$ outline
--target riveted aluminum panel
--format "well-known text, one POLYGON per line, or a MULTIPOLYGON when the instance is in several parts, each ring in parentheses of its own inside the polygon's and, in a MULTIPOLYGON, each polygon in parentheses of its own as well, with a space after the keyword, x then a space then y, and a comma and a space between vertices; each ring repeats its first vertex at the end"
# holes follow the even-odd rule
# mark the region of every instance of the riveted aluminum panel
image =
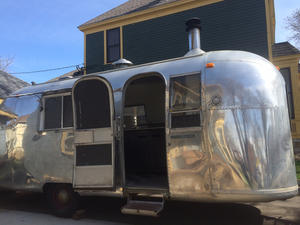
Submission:
POLYGON ((294 158, 289 123, 284 81, 280 74, 273 65, 264 59, 242 53, 238 59, 239 52, 235 52, 226 59, 225 51, 219 53, 209 53, 205 62, 214 62, 215 68, 203 69, 202 90, 202 111, 203 119, 202 130, 196 139, 196 132, 190 134, 188 130, 182 132, 182 136, 174 139, 171 129, 170 136, 170 145, 168 149, 170 196, 176 198, 190 200, 215 201, 259 201, 283 198, 295 195, 298 189, 296 180, 294 158), (193 144, 197 138, 199 143, 193 144))
POLYGON ((97 143, 111 143, 113 140, 113 128, 111 127, 107 128, 95 129, 94 132, 94 142, 97 143))
POLYGON ((74 182, 75 184, 76 182, 76 188, 97 187, 102 187, 100 188, 107 187, 111 187, 113 184, 113 170, 112 165, 106 165, 104 166, 92 166, 76 167, 75 170, 76 176, 74 182))
MULTIPOLYGON (((113 88, 115 117, 121 116, 122 104, 122 90, 127 80, 138 74, 146 74, 157 73, 162 74, 169 88, 169 77, 178 74, 201 72, 202 80, 202 96, 201 129, 196 130, 184 129, 172 129, 166 120, 167 155, 170 198, 200 201, 252 201, 271 200, 290 197, 296 195, 298 187, 296 180, 295 168, 284 82, 280 74, 270 62, 256 55, 238 51, 222 51, 208 53, 198 56, 175 59, 96 74, 92 75, 104 77, 113 88), (205 68, 206 62, 213 62, 216 67, 209 69, 205 68)), ((1 105, 1 110, 7 113, 6 119, 1 119, 1 139, 5 141, 5 149, 0 150, 0 186, 15 189, 42 190, 43 184, 49 182, 73 183, 74 153, 74 133, 73 128, 60 130, 40 130, 41 106, 42 93, 70 91, 76 79, 72 80, 56 82, 24 88, 14 94, 21 96, 9 98, 1 105)), ((111 183, 113 167, 103 167, 107 172, 101 182, 111 183)), ((96 170, 88 173, 88 177, 81 176, 80 185, 87 181, 94 182, 92 178, 98 175, 96 170)), ((116 158, 120 159, 120 152, 116 150, 116 158)), ((94 135, 88 134, 89 140, 94 139, 94 135)), ((166 104, 166 113, 170 110, 166 104)), ((166 101, 168 102, 168 87, 166 101)), ((79 169, 76 173, 84 172, 79 169)))
POLYGON ((92 130, 79 130, 75 131, 75 136, 74 140, 75 144, 89 143, 93 143, 94 139, 94 131, 92 130))

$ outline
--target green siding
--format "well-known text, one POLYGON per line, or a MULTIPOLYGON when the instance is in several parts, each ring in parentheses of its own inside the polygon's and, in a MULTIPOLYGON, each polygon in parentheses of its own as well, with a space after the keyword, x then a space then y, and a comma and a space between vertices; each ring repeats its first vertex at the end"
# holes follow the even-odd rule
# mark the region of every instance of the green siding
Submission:
MULTIPOLYGON (((225 1, 194 9, 129 25, 123 27, 123 54, 125 58, 131 61, 135 64, 138 64, 182 56, 188 51, 188 36, 185 30, 185 21, 192 17, 198 17, 202 20, 201 41, 202 49, 206 51, 221 50, 241 50, 253 52, 262 56, 268 59, 268 52, 267 33, 265 9, 265 4, 263 0, 225 0, 225 1)), ((93 38, 94 44, 90 43, 91 49, 87 53, 92 63, 103 62, 103 39, 101 39, 102 48, 93 38), (102 54, 101 58, 96 54, 102 54), (93 53, 97 50, 100 53, 93 53), (99 57, 96 59, 91 59, 94 57, 99 57)), ((98 69, 106 70, 104 67, 99 65, 98 69)))
POLYGON ((109 65, 104 65, 104 32, 96 32, 98 33, 88 34, 86 37, 86 61, 87 73, 91 73, 106 70, 111 68, 111 66, 109 65))
POLYGON ((187 52, 188 46, 188 36, 185 30, 185 20, 187 19, 177 14, 172 15, 163 17, 129 25, 123 27, 123 54, 125 58, 131 61, 135 64, 160 60, 182 56, 187 52))

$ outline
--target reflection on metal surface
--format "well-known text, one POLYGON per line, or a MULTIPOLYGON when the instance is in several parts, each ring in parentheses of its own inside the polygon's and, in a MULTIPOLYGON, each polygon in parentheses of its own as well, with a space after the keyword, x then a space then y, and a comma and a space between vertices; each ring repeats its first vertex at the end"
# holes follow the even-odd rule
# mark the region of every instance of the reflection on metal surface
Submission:
POLYGON ((47 183, 53 183, 51 182, 58 183, 64 183, 65 181, 64 179, 58 176, 55 177, 51 176, 47 175, 49 174, 45 174, 43 177, 44 182, 47 183))
POLYGON ((44 183, 51 181, 62 182, 71 182, 72 178, 72 172, 64 170, 68 168, 72 168, 73 146, 73 132, 68 131, 58 132, 53 131, 47 132, 38 132, 37 128, 39 124, 40 102, 40 95, 30 95, 6 99, 1 108, 14 113, 17 117, 9 120, 5 122, 6 125, 5 130, 1 129, 0 136, 1 146, 0 155, 0 182, 2 187, 9 187, 15 189, 25 189, 36 190, 41 188, 44 183))
POLYGON ((213 96, 211 100, 212 105, 217 106, 221 104, 222 100, 221 96, 213 96))
MULTIPOLYGON (((136 74, 155 73, 162 74, 167 82, 166 99, 166 114, 170 113, 166 118, 171 119, 172 110, 168 108, 169 100, 170 78, 183 74, 201 74, 201 89, 198 94, 190 94, 191 99, 187 99, 186 103, 194 103, 193 99, 197 99, 197 114, 189 118, 201 117, 193 127, 185 126, 172 126, 170 121, 166 121, 167 154, 169 190, 170 198, 200 201, 250 201, 271 200, 291 197, 297 193, 297 186, 284 81, 279 71, 263 58, 250 53, 221 51, 206 53, 201 56, 188 57, 106 72, 94 76, 102 76, 111 86, 114 91, 114 108, 115 118, 121 117, 122 105, 122 89, 127 80, 136 74), (209 69, 205 68, 206 62, 215 62, 215 67, 209 69)), ((42 186, 48 182, 73 183, 74 153, 74 128, 53 130, 39 130, 43 112, 41 106, 42 93, 59 94, 70 91, 76 79, 68 80, 33 86, 24 88, 5 100, 0 108, 0 186, 17 189, 42 190, 42 186)), ((122 159, 120 150, 123 143, 119 141, 115 146, 116 154, 113 158, 116 168, 116 180, 122 180, 122 159)), ((86 138, 103 138, 101 133, 94 132, 77 138, 79 142, 86 138)), ((120 181, 115 193, 122 194, 123 188, 120 181)), ((177 84, 177 90, 182 90, 181 86, 177 84)), ((97 172, 93 171, 93 176, 98 176, 97 172)), ((109 194, 108 190, 102 194, 109 194)), ((183 97, 178 95, 178 100, 183 97)), ((116 131, 121 129, 116 127, 116 131)))
POLYGON ((61 140, 61 144, 60 145, 62 153, 64 154, 73 156, 74 154, 75 145, 74 144, 74 134, 69 132, 62 132, 61 140))
POLYGON ((259 62, 218 61, 214 59, 213 61, 218 63, 218 67, 206 71, 203 86, 203 128, 193 140, 184 136, 191 134, 187 131, 182 131, 181 138, 175 138, 172 134, 168 154, 170 179, 169 179, 171 196, 183 199, 213 201, 217 199, 229 201, 269 200, 282 197, 291 196, 297 192, 292 146, 284 85, 281 75, 267 63, 259 62))

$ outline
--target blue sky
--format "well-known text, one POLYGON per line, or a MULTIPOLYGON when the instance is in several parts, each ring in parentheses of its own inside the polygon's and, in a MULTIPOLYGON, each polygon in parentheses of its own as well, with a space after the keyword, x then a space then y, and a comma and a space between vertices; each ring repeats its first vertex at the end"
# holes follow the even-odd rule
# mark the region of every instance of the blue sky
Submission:
MULTIPOLYGON (((1 29, 0 40, 0 57, 14 57, 14 62, 9 68, 9 72, 16 72, 31 71, 68 66, 83 63, 83 33, 77 29, 77 26, 99 15, 116 6, 125 2, 127 0, 87 0, 83 1, 73 0, 53 0, 49 1, 33 0, 1 0, 1 4, 0 25, 1 29)), ((300 0, 275 0, 276 20, 276 42, 287 41, 290 35, 285 28, 284 19, 293 12, 296 8, 300 8, 300 0)), ((28 82, 33 81, 40 83, 73 70, 69 69, 41 73, 25 74, 13 74, 16 76, 28 82)))

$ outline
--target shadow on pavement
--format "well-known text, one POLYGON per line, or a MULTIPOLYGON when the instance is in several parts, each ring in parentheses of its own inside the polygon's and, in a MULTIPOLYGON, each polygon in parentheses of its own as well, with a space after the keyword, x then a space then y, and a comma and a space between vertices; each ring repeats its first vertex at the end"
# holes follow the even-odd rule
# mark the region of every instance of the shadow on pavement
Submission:
MULTIPOLYGON (((261 215, 260 210, 250 205, 238 204, 222 204, 202 203, 182 202, 170 201, 166 202, 164 210, 158 218, 148 217, 143 216, 123 215, 120 211, 121 206, 125 203, 124 199, 107 197, 82 197, 82 208, 86 212, 80 217, 94 220, 98 220, 115 223, 121 223, 139 225, 143 224, 144 225, 153 224, 157 225, 161 224, 184 225, 200 225, 198 224, 209 225, 259 225, 263 224, 263 218, 261 215)), ((0 211, 11 210, 15 210, 38 213, 51 214, 44 197, 42 194, 21 194, 23 193, 16 194, 12 192, 0 192, 0 211)))
POLYGON ((240 204, 219 204, 201 203, 183 202, 169 201, 165 203, 165 208, 159 217, 157 218, 141 216, 128 215, 124 215, 120 212, 120 208, 124 205, 125 201, 117 198, 105 198, 101 197, 93 198, 88 198, 83 199, 83 205, 86 210, 86 216, 93 219, 102 220, 113 222, 139 225, 142 224, 148 225, 149 224, 154 224, 191 225, 201 224, 210 225, 259 225, 263 224, 263 219, 259 210, 253 206, 240 204))

